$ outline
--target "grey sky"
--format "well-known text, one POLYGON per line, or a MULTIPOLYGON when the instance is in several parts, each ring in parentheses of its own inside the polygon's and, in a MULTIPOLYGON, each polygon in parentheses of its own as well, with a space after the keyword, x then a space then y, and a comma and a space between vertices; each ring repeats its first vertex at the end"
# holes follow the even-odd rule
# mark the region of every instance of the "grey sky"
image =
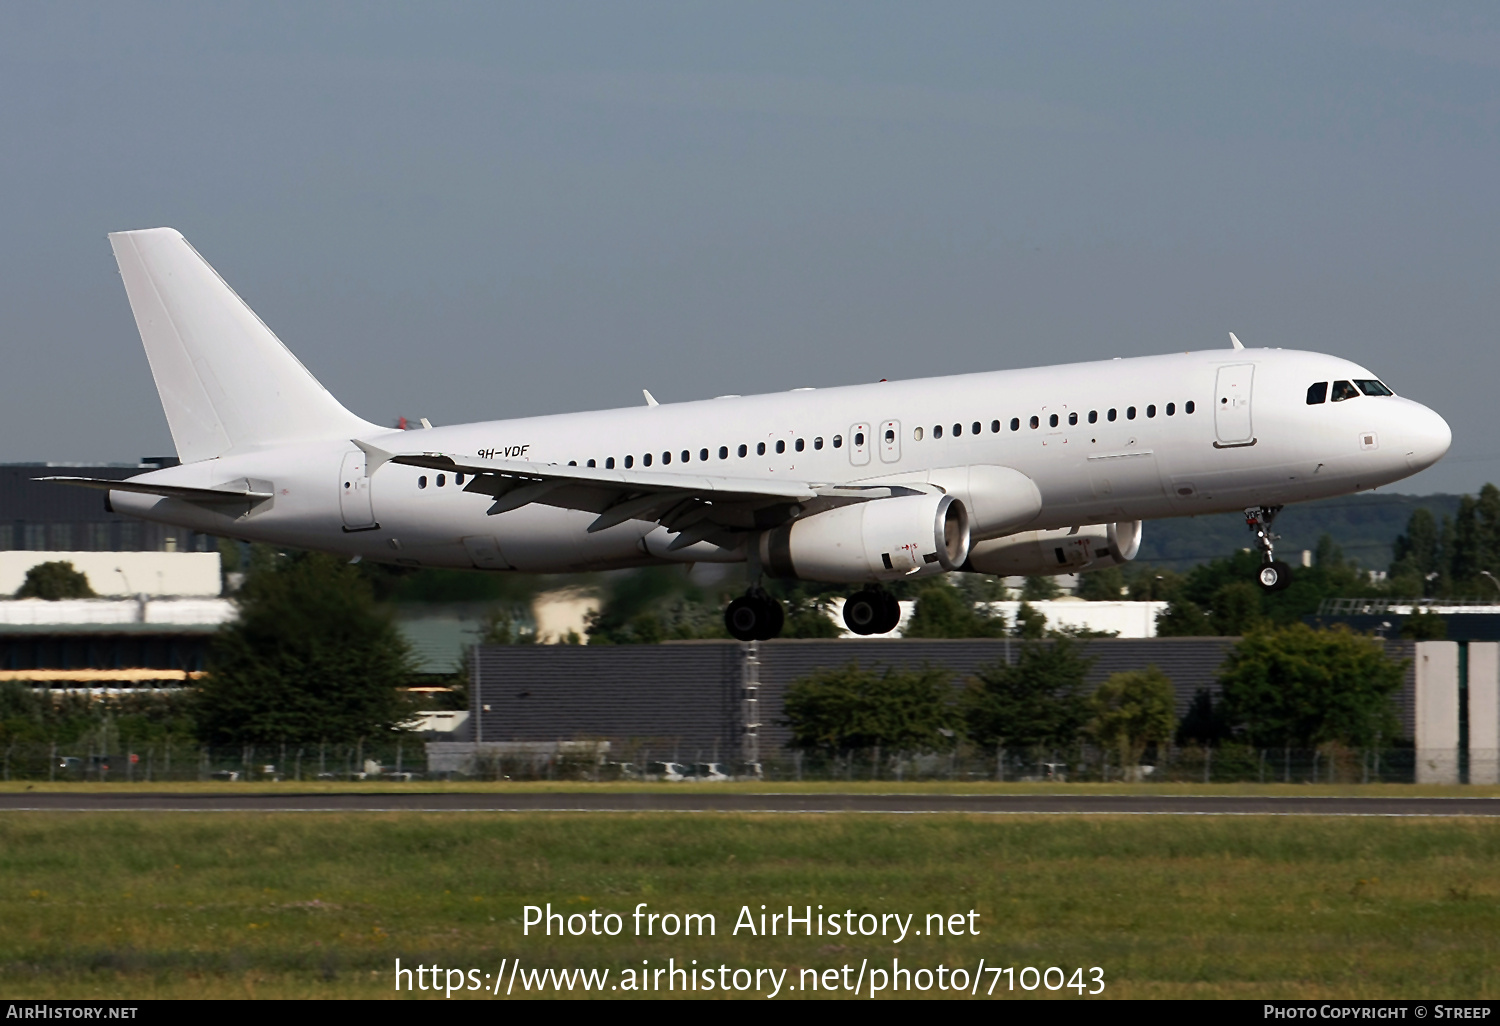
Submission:
POLYGON ((378 422, 423 415, 442 423, 637 403, 643 386, 665 400, 1222 346, 1233 329, 1248 344, 1318 349, 1356 359, 1450 419, 1456 439, 1450 458, 1397 491, 1470 490, 1500 475, 1493 397, 1500 374, 1500 14, 1493 5, 1266 4, 410 4, 8 4, 0 8, 0 193, 7 213, 0 253, 0 460, 127 459, 172 448, 104 233, 167 224, 182 231, 347 406, 378 422))

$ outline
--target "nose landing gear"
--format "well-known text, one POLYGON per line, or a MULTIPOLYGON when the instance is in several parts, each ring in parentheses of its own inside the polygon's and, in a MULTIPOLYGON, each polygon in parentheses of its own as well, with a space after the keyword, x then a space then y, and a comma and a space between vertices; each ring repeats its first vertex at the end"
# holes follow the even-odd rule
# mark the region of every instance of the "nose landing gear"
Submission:
POLYGON ((778 636, 784 626, 784 611, 780 602, 772 597, 760 587, 752 587, 745 595, 731 602, 725 610, 725 625, 730 635, 740 641, 766 641, 778 636))
POLYGON ((1257 582, 1266 592, 1275 592, 1286 589, 1291 584, 1292 570, 1287 563, 1275 559, 1273 550, 1276 537, 1271 530, 1272 523, 1283 507, 1279 506, 1254 506, 1244 510, 1247 527, 1256 535, 1256 543, 1262 554, 1263 564, 1257 572, 1257 582))
POLYGON ((887 634, 897 626, 901 615, 899 603, 893 595, 883 589, 867 588, 857 592, 845 601, 843 617, 847 627, 856 635, 887 634))

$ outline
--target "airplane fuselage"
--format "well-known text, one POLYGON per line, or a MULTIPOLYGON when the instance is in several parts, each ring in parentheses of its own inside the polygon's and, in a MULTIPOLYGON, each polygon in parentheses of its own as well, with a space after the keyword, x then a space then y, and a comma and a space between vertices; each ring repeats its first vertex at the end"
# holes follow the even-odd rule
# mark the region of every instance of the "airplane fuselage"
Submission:
MULTIPOLYGON (((1287 349, 1227 349, 495 421, 403 432, 372 427, 360 440, 397 451, 415 449, 545 465, 632 469, 684 476, 711 475, 848 484, 908 479, 939 468, 986 466, 1009 467, 1035 481, 1042 507, 1026 531, 1274 506, 1371 489, 1409 476, 1440 459, 1451 439, 1441 416, 1401 396, 1358 394, 1341 401, 1308 402, 1314 384, 1376 380, 1376 374, 1341 358, 1287 349)), ((173 498, 115 491, 109 497, 117 511, 196 530, 416 566, 567 572, 677 562, 744 560, 744 550, 701 542, 669 552, 672 534, 656 523, 633 520, 589 534, 595 513, 533 504, 490 516, 490 496, 466 492, 455 474, 392 463, 366 475, 363 452, 348 437, 329 437, 261 448, 153 472, 136 480, 205 488, 248 482, 275 497, 250 509, 217 509, 173 498)))

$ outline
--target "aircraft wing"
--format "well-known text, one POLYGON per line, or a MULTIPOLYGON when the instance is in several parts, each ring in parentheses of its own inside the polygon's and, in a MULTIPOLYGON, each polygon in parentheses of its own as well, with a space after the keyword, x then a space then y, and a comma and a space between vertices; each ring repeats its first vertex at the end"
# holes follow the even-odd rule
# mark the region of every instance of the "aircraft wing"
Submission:
POLYGON ((608 469, 471 457, 438 452, 392 453, 356 439, 354 443, 366 453, 370 475, 386 462, 434 470, 475 475, 463 490, 494 497, 488 512, 493 516, 534 503, 598 514, 587 530, 594 533, 633 519, 659 523, 679 535, 668 548, 679 548, 703 540, 726 546, 734 544, 736 532, 770 529, 797 517, 842 505, 919 492, 901 485, 842 485, 791 480, 768 480, 638 469, 608 469))

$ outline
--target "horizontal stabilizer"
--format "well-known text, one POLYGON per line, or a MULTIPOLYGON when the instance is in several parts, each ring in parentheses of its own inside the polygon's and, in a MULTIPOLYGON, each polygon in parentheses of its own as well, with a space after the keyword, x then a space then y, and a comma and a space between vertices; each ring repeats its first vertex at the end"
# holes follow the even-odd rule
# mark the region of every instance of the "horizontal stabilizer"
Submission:
POLYGON ((264 501, 273 498, 273 493, 252 490, 248 488, 197 488, 139 481, 59 476, 34 479, 105 491, 124 491, 155 495, 203 504, 239 504, 264 501))

